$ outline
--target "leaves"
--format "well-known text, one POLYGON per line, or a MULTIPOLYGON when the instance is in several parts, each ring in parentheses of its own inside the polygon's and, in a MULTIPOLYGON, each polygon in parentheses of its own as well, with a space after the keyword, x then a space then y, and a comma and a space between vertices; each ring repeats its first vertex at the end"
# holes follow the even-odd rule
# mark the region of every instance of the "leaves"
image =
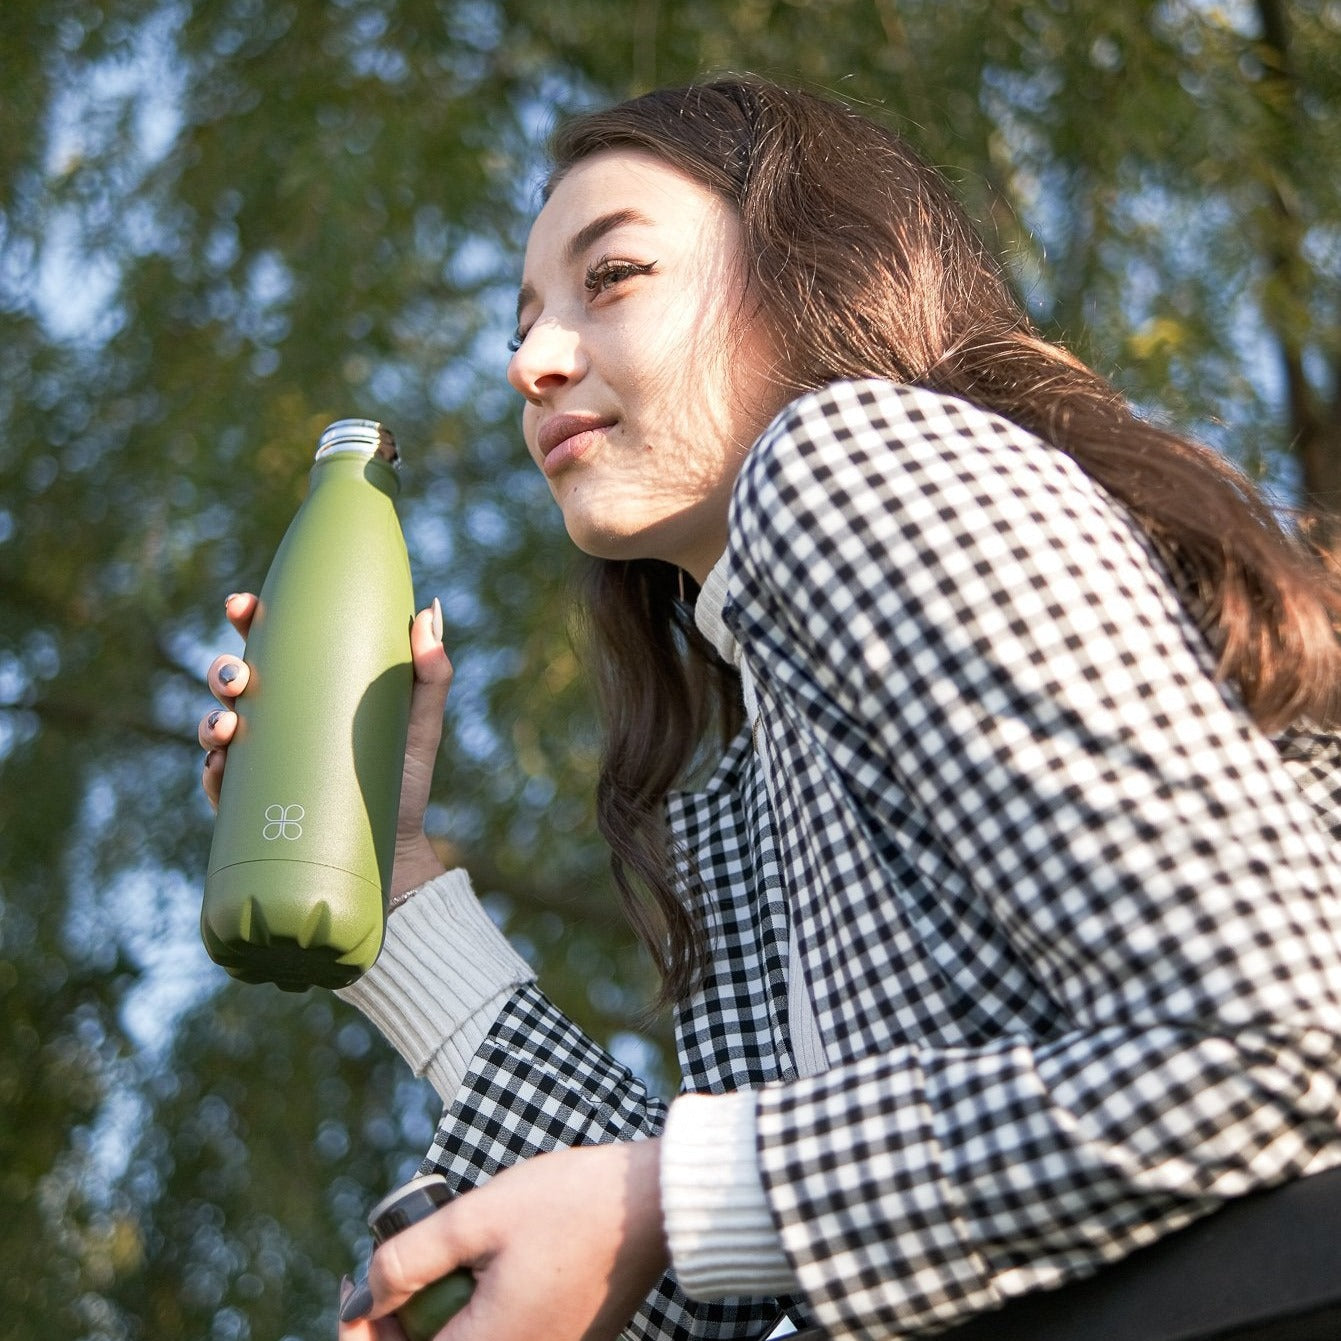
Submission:
POLYGON ((590 815, 597 746, 586 682, 565 623, 572 550, 518 438, 515 406, 502 378, 513 293, 546 129, 561 112, 718 69, 750 69, 844 94, 906 133, 951 176, 1046 331, 1114 373, 1149 411, 1191 423, 1280 483, 1323 499, 1341 483, 1341 10, 1329 0, 1111 5, 1097 0, 685 0, 553 7, 508 0, 41 0, 8 0, 0 16, 0 415, 0 987, 6 1044, 0 1056, 7 1273, 0 1336, 309 1336, 330 1330, 336 1280, 361 1247, 363 1209, 414 1163, 432 1122, 433 1100, 339 1002, 234 987, 204 959, 194 927, 211 820, 198 789, 195 730, 209 657, 235 642, 221 615, 224 594, 257 584, 301 493, 322 426, 350 413, 387 419, 408 459, 403 509, 421 601, 442 597, 457 671, 431 821, 558 1001, 666 1085, 673 1083, 663 1033, 632 1025, 647 996, 646 965, 619 924, 590 815))

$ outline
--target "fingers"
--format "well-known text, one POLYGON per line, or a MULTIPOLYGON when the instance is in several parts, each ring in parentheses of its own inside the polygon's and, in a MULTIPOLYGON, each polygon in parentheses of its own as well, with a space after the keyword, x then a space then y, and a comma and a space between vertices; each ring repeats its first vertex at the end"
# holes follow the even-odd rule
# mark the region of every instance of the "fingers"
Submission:
POLYGON ((225 762, 225 752, 235 733, 238 720, 236 712, 219 707, 213 710, 201 719, 198 729, 198 742, 206 754, 202 772, 202 787, 213 809, 217 812, 225 762))
POLYGON ((225 764, 226 750, 235 733, 238 721, 237 714, 228 705, 245 689, 249 675, 247 665, 235 656, 224 655, 215 659, 207 674, 207 683, 222 705, 206 714, 198 723, 198 743, 206 753, 201 777, 202 787, 212 808, 217 811, 225 764))
POLYGON ((219 706, 206 714, 201 720, 198 727, 198 742, 201 748, 207 752, 225 748, 230 744, 236 731, 238 719, 236 712, 219 706))
POLYGON ((440 603, 436 600, 416 616, 411 627, 410 639, 415 678, 411 699, 398 831, 403 838, 419 834, 428 800, 435 761, 442 734, 445 703, 452 681, 453 669, 443 644, 443 625, 440 603))
POLYGON ((442 617, 439 602, 435 599, 432 605, 416 616, 411 627, 410 643, 415 672, 415 682, 411 701, 407 748, 407 757, 427 762, 429 773, 442 734, 443 714, 453 675, 453 668, 444 647, 442 617))
MULTIPOLYGON (((405 1334, 393 1316, 373 1321, 365 1318, 348 1323, 338 1321, 338 1341, 405 1341, 405 1334)), ((339 1298, 339 1309, 344 1311, 355 1288, 354 1284, 347 1277, 342 1280, 339 1298)))
POLYGON ((213 810, 218 811, 223 775, 225 758, 223 750, 212 750, 207 754, 202 771, 202 787, 213 810))
POLYGON ((240 635, 246 639, 259 599, 252 593, 233 593, 225 599, 225 614, 229 621, 240 635))
MULTIPOLYGON (((249 668, 239 657, 225 654, 215 658, 207 672, 206 683, 222 706, 203 716, 198 726, 198 742, 206 754, 201 776, 202 787, 212 808, 217 812, 226 758, 226 750, 236 731, 238 718, 230 705, 245 690, 249 677, 249 668)), ((249 593, 236 593, 225 600, 225 613, 233 627, 245 637, 252 623, 258 599, 249 593)))
POLYGON ((440 601, 436 597, 431 605, 417 614, 411 626, 410 643, 417 682, 437 687, 444 701, 453 676, 453 668, 445 650, 443 614, 440 601))
MULTIPOLYGON (((438 599, 415 616, 410 629, 410 645, 415 677, 411 703, 399 831, 416 832, 421 827, 442 727, 446 699, 454 672, 443 642, 443 613, 438 599)), ((247 689, 251 670, 239 656, 222 653, 211 664, 205 681, 222 706, 203 716, 198 726, 198 742, 207 755, 202 771, 202 786, 212 807, 217 810, 228 745, 232 741, 239 722, 232 704, 247 689)), ((250 629, 257 609, 257 597, 247 592, 229 595, 224 606, 231 625, 245 637, 250 629)))
POLYGON ((372 1256, 366 1290, 349 1297, 345 1316, 384 1317, 433 1280, 464 1266, 474 1275, 473 1294, 440 1336, 469 1341, 615 1341, 668 1264, 661 1214, 658 1141, 646 1140, 560 1150, 522 1161, 382 1244, 372 1256))
MULTIPOLYGON (((249 666, 240 658, 230 654, 221 654, 212 662, 206 677, 208 686, 217 699, 227 708, 246 688, 250 674, 249 666)), ((249 632, 258 602, 257 597, 249 593, 234 593, 225 600, 225 613, 233 627, 245 638, 249 632)), ((202 736, 202 746, 210 748, 202 736)))
POLYGON ((397 1234, 379 1247, 373 1255, 366 1281, 342 1302, 342 1317, 351 1318, 373 1316, 381 1320, 392 1313, 411 1297, 459 1267, 464 1261, 464 1246, 458 1239, 453 1227, 455 1219, 451 1207, 444 1207, 425 1219, 397 1234))
POLYGON ((207 685, 219 701, 227 707, 231 706, 232 701, 245 690, 250 674, 247 664, 237 656, 223 653, 212 662, 206 677, 207 685))
MULTIPOLYGON (((440 602, 436 598, 431 605, 417 614, 412 624, 410 640, 417 684, 431 687, 430 701, 436 699, 440 710, 452 681, 453 669, 443 643, 443 620, 440 602)), ((235 655, 223 654, 215 658, 207 673, 207 683, 211 691, 226 707, 246 689, 250 672, 245 662, 235 655)), ((257 602, 256 596, 244 593, 231 595, 224 605, 231 624, 245 637, 251 625, 257 602)))

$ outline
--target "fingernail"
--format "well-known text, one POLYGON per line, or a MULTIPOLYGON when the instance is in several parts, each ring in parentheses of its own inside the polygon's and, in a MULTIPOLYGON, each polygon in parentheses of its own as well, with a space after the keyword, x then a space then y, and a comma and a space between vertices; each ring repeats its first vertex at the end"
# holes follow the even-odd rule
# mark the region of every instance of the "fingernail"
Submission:
POLYGON ((236 664, 229 663, 219 670, 218 675, 218 679, 221 684, 228 685, 238 678, 239 670, 236 664))
POLYGON ((432 610, 431 625, 433 633, 437 641, 442 642, 444 634, 444 628, 443 615, 440 600, 435 597, 432 604, 432 610))
POLYGON ((366 1280, 358 1281, 340 1308, 340 1318, 342 1322, 352 1322, 365 1316, 371 1309, 373 1300, 370 1288, 366 1280))
POLYGON ((240 594, 235 592, 228 595, 225 599, 225 610, 235 598, 236 600, 240 594))
POLYGON ((207 726, 211 731, 215 728, 222 714, 222 709, 216 709, 208 714, 206 721, 207 726))

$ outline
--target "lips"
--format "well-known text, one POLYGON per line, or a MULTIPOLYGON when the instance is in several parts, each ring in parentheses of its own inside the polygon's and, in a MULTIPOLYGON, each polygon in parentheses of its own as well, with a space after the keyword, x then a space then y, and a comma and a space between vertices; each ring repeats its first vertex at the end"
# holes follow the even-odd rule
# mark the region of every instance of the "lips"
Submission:
POLYGON ((542 459, 541 465, 546 475, 550 475, 581 456, 596 442, 601 431, 613 426, 614 420, 595 415, 568 413, 553 416, 542 423, 537 433, 536 443, 542 459))

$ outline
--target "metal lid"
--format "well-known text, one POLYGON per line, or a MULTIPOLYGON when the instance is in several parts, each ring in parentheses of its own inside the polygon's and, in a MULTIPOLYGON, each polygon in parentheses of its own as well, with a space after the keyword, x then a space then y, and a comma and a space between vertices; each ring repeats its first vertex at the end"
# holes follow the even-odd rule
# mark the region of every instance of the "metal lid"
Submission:
POLYGON ((424 1174, 413 1179, 382 1198, 369 1212, 367 1221, 375 1239, 379 1244, 410 1225, 426 1217, 452 1198, 446 1178, 438 1174, 424 1174))
POLYGON ((320 460, 339 453, 352 453, 368 457, 377 457, 395 466, 399 466, 400 458, 394 434, 380 422, 364 419, 342 419, 329 425, 319 437, 315 459, 320 460))

